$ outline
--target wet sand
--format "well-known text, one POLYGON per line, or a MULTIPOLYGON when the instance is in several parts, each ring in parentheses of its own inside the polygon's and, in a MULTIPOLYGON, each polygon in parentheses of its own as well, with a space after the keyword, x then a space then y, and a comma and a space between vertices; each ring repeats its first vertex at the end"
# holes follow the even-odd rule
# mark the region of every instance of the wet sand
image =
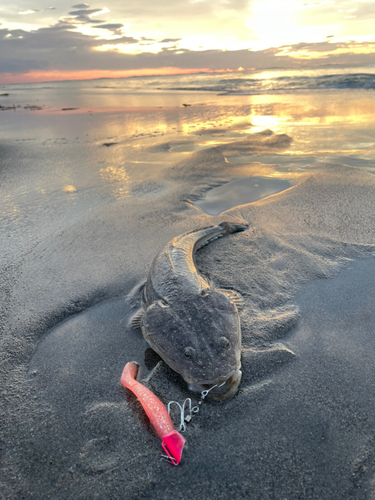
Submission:
POLYGON ((174 145, 188 142, 192 137, 147 137, 136 145, 98 133, 95 141, 73 140, 70 136, 51 145, 2 146, 2 159, 8 187, 21 184, 14 171, 40 189, 43 169, 58 162, 61 187, 71 186, 77 190, 58 191, 50 179, 53 196, 49 204, 23 194, 30 221, 21 210, 3 235, 1 287, 2 292, 1 401, 1 498, 197 498, 371 498, 375 497, 374 400, 372 386, 374 373, 375 177, 364 169, 324 162, 292 172, 293 188, 213 217, 193 206, 209 189, 246 176, 282 172, 283 167, 259 162, 260 157, 286 154, 292 143, 287 134, 249 134, 247 138, 231 136, 193 152, 173 151, 174 145), (174 467, 160 460, 161 444, 134 398, 119 383, 122 367, 130 360, 141 362, 141 376, 165 403, 191 396, 182 380, 161 363, 157 367, 142 338, 127 325, 139 302, 139 294, 130 292, 144 279, 156 253, 175 235, 224 220, 248 221, 252 227, 248 231, 222 238, 198 252, 198 268, 219 287, 232 288, 242 293, 246 305, 240 316, 243 334, 243 379, 237 396, 222 403, 205 402, 185 433, 187 444, 180 467, 174 467), (82 159, 78 177, 63 164, 82 159), (251 157, 251 162, 227 163, 230 157, 251 157), (111 147, 101 147, 108 139, 119 143, 111 147))

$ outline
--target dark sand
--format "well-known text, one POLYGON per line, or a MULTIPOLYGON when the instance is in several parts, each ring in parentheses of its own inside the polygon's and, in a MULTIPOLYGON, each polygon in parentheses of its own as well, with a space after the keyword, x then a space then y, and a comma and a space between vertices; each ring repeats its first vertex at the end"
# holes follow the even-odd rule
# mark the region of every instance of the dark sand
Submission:
MULTIPOLYGON (((60 223, 55 229, 28 236, 29 246, 20 239, 21 249, 12 255, 12 243, 6 243, 0 285, 2 291, 1 406, 0 456, 1 464, 0 498, 106 499, 111 498, 196 498, 313 499, 375 498, 374 398, 375 297, 375 177, 359 169, 324 163, 312 173, 301 174, 295 187, 252 204, 241 206, 214 218, 200 212, 192 205, 208 188, 259 171, 259 165, 228 164, 222 154, 250 155, 281 151, 290 143, 289 138, 266 133, 243 141, 190 154, 184 161, 172 163, 168 141, 142 150, 133 157, 157 161, 155 169, 143 165, 133 173, 132 197, 118 196, 117 201, 60 223), (235 288, 244 296, 245 306, 241 316, 243 335, 243 379, 237 397, 221 403, 205 403, 186 431, 187 445, 179 468, 160 461, 161 445, 135 398, 121 387, 119 379, 125 363, 134 359, 142 364, 141 377, 147 378, 152 365, 143 339, 128 327, 128 320, 140 301, 133 289, 145 278, 155 253, 177 234, 226 219, 248 221, 252 229, 217 241, 198 252, 198 267, 219 287, 235 288)), ((171 398, 181 401, 190 394, 179 377, 160 364, 146 383, 167 403, 171 398)), ((56 150, 62 159, 63 145, 50 150, 34 150, 33 165, 56 150)), ((94 150, 94 154, 122 154, 118 145, 94 150)))

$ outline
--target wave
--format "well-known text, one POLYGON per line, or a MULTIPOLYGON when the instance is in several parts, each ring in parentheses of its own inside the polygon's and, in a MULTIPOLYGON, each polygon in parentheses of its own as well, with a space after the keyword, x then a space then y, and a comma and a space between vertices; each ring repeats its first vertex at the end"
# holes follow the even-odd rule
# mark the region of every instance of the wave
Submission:
MULTIPOLYGON (((182 86, 170 86, 168 90, 184 91, 218 92, 225 95, 236 94, 254 94, 279 92, 312 91, 314 90, 347 89, 370 90, 375 89, 375 74, 367 73, 356 73, 352 74, 331 74, 320 76, 283 76, 271 78, 229 78, 216 81, 214 79, 203 82, 190 82, 182 86)), ((164 86, 163 91, 168 89, 164 86)))

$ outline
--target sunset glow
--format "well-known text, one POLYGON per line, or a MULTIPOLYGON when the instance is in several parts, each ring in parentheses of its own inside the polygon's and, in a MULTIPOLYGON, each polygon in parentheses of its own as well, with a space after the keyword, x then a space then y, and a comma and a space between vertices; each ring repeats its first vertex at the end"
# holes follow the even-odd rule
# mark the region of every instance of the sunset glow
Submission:
MULTIPOLYGON (((15 76, 12 74, 3 74, 2 79, 2 83, 48 82, 49 81, 80 80, 87 80, 105 78, 124 78, 140 76, 173 75, 177 75, 201 73, 225 73, 234 71, 228 69, 212 70, 208 68, 191 69, 170 67, 162 67, 160 68, 144 68, 137 70, 110 71, 102 70, 72 71, 32 71, 24 75, 19 75, 15 76)), ((244 68, 239 68, 237 71, 241 72, 244 68)))

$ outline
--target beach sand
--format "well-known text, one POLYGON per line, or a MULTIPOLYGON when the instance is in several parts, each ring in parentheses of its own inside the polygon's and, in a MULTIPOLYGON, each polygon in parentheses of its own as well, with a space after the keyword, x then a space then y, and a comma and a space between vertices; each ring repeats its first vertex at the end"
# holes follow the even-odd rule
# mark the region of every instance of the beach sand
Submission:
MULTIPOLYGON (((106 116, 80 114, 72 116, 29 115, 18 139, 0 142, 4 184, 9 193, 7 223, 3 227, 0 286, 2 293, 1 324, 1 365, 0 498, 106 499, 111 498, 252 498, 256 499, 287 498, 375 498, 375 400, 372 388, 375 371, 375 260, 375 178, 371 170, 327 161, 326 154, 314 159, 305 152, 293 152, 293 136, 281 132, 244 133, 245 126, 218 137, 215 131, 203 129, 200 134, 151 134, 130 138, 126 123, 150 123, 151 110, 134 118, 131 113, 106 116), (180 466, 174 467, 160 459, 160 442, 134 397, 120 386, 120 376, 126 361, 140 362, 142 380, 165 402, 193 397, 179 377, 151 355, 143 338, 127 325, 141 298, 135 289, 144 279, 157 252, 177 234, 226 220, 247 221, 251 229, 218 240, 198 252, 197 267, 219 287, 235 289, 243 295, 245 304, 241 316, 243 340, 243 378, 237 396, 220 403, 206 401, 185 432, 187 443, 180 466), (292 188, 212 217, 194 205, 210 189, 242 177, 267 175, 291 181, 292 188), (57 132, 48 143, 46 132, 55 128, 57 132)), ((187 112, 211 122, 221 111, 190 107, 187 112)), ((178 121, 182 110, 169 110, 164 115, 178 121)), ((12 115, 10 129, 21 119, 12 115)), ((245 110, 236 110, 245 122, 245 110)))

